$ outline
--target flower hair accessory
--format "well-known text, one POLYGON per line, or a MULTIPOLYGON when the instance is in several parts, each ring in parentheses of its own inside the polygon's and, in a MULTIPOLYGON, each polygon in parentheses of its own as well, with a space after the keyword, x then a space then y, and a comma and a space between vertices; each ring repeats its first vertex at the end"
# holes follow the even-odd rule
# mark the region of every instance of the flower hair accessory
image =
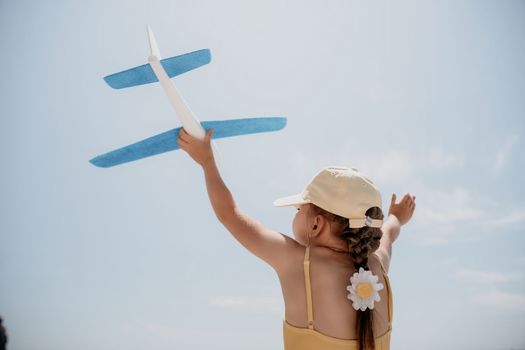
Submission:
POLYGON ((383 284, 378 282, 378 276, 372 274, 371 270, 364 270, 363 267, 359 267, 359 272, 355 272, 351 278, 350 277, 351 284, 347 286, 347 290, 351 293, 347 294, 347 298, 353 301, 352 305, 355 310, 365 311, 367 307, 373 310, 374 306, 374 301, 380 301, 380 297, 378 292, 384 288, 383 284))

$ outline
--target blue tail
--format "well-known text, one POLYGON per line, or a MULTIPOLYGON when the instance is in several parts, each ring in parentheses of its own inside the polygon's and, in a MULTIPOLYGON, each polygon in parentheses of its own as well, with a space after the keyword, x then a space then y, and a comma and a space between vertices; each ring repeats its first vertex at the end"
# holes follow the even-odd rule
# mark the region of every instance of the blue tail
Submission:
MULTIPOLYGON (((170 78, 184 73, 207 64, 211 61, 211 54, 209 48, 200 50, 169 58, 164 59, 160 61, 166 72, 170 78)), ((117 89, 125 88, 140 85, 157 82, 158 80, 151 67, 148 63, 140 66, 106 76, 104 79, 112 88, 117 89)))

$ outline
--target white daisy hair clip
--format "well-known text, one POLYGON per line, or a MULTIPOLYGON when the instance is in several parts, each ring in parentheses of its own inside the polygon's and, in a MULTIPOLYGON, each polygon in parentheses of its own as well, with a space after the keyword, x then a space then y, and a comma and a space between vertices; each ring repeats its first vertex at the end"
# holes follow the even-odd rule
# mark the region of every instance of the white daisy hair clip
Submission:
POLYGON ((351 293, 347 294, 347 298, 353 301, 352 305, 354 309, 364 311, 368 308, 373 309, 374 307, 374 301, 379 301, 381 300, 378 292, 384 288, 383 284, 378 282, 378 276, 372 274, 371 270, 364 270, 363 267, 359 267, 359 272, 355 272, 351 278, 350 277, 351 284, 347 286, 347 290, 351 293))

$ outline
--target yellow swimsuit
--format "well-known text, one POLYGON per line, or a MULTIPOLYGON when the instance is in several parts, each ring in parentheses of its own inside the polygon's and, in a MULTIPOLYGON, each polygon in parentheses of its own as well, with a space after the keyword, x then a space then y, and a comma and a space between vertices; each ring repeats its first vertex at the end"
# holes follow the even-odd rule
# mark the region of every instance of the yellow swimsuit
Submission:
MULTIPOLYGON (((358 340, 350 340, 337 338, 325 335, 314 329, 310 279, 310 274, 309 247, 306 247, 304 262, 304 266, 308 319, 308 328, 295 327, 283 319, 283 330, 284 350, 356 350, 360 347, 358 340)), ((389 350, 390 346, 390 338, 392 327, 392 293, 389 280, 383 265, 381 264, 388 294, 388 312, 389 330, 384 334, 375 338, 375 342, 376 350, 389 350)))

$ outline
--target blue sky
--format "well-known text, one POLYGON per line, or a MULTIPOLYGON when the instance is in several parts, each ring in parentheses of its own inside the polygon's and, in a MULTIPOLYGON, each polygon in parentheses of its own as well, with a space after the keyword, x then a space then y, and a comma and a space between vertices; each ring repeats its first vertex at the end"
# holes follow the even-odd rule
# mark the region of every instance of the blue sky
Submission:
POLYGON ((207 197, 202 170, 181 150, 106 169, 96 168, 87 161, 95 156, 180 125, 160 87, 152 84, 124 90, 111 90, 101 77, 145 62, 149 53, 145 25, 151 24, 164 58, 203 48, 211 49, 212 63, 173 80, 200 120, 271 116, 287 116, 288 124, 283 131, 218 140, 223 178, 242 209, 269 227, 290 235, 294 208, 273 208, 273 199, 299 192, 319 169, 328 165, 353 165, 370 176, 381 188, 385 212, 392 192, 416 194, 418 206, 413 220, 404 228, 394 246, 390 275, 394 297, 392 349, 525 349, 525 261, 524 244, 525 202, 523 198, 525 83, 525 3, 521 1, 285 1, 134 1, 40 2, 0 0, 0 65, 5 70, 0 81, 0 153, 2 161, 0 240, 0 311, 10 334, 10 349, 258 349, 282 349, 283 301, 275 271, 243 248, 216 220, 207 197))

